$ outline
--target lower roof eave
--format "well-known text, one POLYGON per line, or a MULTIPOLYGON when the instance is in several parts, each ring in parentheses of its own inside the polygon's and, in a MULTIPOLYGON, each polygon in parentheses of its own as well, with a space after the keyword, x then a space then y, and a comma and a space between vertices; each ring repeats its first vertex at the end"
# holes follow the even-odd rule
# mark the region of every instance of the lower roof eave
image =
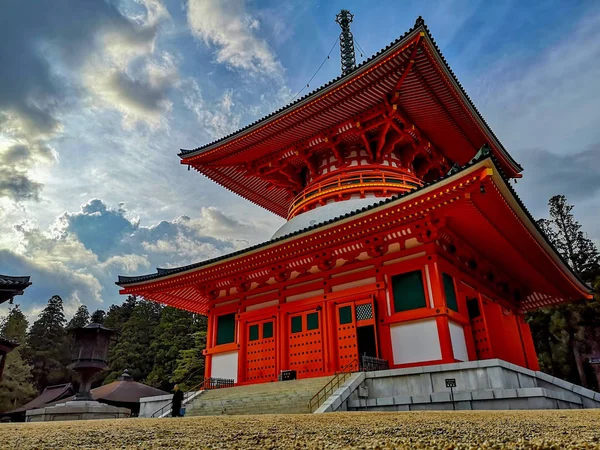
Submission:
MULTIPOLYGON (((491 158, 485 158, 465 167, 460 171, 441 180, 396 198, 389 199, 378 204, 345 215, 280 238, 257 245, 248 249, 208 261, 168 271, 163 269, 163 274, 159 273, 130 279, 122 276, 117 284, 123 288, 119 293, 126 294, 139 294, 156 282, 168 280, 204 270, 219 265, 250 256, 255 253, 259 252, 300 239, 305 239, 312 234, 319 233, 331 227, 337 226, 398 205, 407 201, 412 201, 472 173, 487 167, 493 175, 494 182, 520 221, 553 263, 571 284, 570 292, 575 293, 583 298, 591 298, 592 290, 574 274, 537 227, 533 219, 491 158)), ((574 297, 567 294, 568 298, 574 297)))

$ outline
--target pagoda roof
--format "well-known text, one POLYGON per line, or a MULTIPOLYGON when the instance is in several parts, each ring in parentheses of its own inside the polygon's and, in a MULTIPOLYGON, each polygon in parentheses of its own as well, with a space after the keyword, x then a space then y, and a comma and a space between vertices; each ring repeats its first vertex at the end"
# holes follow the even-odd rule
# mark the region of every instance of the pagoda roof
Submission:
POLYGON ((0 304, 11 299, 16 295, 22 295, 25 288, 31 285, 30 278, 29 276, 15 276, 1 275, 0 273, 0 304))
POLYGON ((291 243, 310 240, 324 231, 411 201, 410 206, 419 205, 437 195, 430 194, 452 185, 456 188, 464 177, 489 167, 496 190, 483 201, 471 201, 467 207, 455 207, 452 213, 447 213, 448 219, 455 225, 453 230, 465 235, 475 248, 488 247, 492 237, 502 243, 497 246, 503 252, 502 259, 497 255, 488 255, 489 259, 495 259, 510 267, 518 267, 522 273, 532 272, 532 282, 545 288, 549 293, 536 291, 520 304, 523 309, 532 309, 579 298, 591 298, 591 290, 571 269, 545 236, 508 181, 495 158, 485 153, 443 178, 406 193, 391 197, 374 204, 310 226, 289 234, 239 251, 201 262, 171 269, 157 269, 156 273, 138 276, 119 276, 116 284, 124 288, 122 294, 138 294, 150 299, 169 304, 167 300, 186 294, 188 304, 197 304, 196 312, 207 313, 208 301, 195 289, 181 286, 181 284, 202 283, 201 277, 193 279, 207 271, 225 273, 220 267, 241 265, 239 260, 291 243), (531 250, 526 257, 537 258, 535 264, 524 260, 524 252, 516 250, 515 245, 531 250), (497 223, 508 220, 513 229, 504 233, 497 223), (512 232, 516 235, 513 239, 505 237, 512 232), (484 231, 481 227, 484 223, 489 227, 484 231), (538 272, 543 265, 545 272, 538 272), (162 297, 160 290, 167 293, 162 297))
POLYGON ((469 161, 486 142, 506 174, 511 177, 519 176, 522 169, 509 154, 478 111, 444 58, 423 20, 420 16, 413 27, 398 39, 365 61, 348 74, 337 78, 288 105, 233 133, 206 145, 190 150, 180 150, 181 164, 188 164, 226 188, 285 218, 291 200, 288 192, 279 187, 274 187, 265 179, 248 175, 245 164, 284 150, 307 145, 322 133, 346 127, 368 110, 381 105, 395 92, 397 83, 401 80, 399 109, 451 162, 462 165, 469 161), (403 75, 403 68, 414 58, 413 70, 403 75), (413 53, 414 45, 421 41, 423 50, 413 53))

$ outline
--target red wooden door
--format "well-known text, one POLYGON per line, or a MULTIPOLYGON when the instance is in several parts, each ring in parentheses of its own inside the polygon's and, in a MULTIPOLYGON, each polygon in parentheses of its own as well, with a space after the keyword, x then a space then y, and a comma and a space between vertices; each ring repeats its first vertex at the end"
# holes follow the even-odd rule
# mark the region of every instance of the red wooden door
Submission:
POLYGON ((258 382, 267 381, 273 381, 277 380, 276 367, 275 324, 273 319, 247 323, 246 369, 246 381, 258 382))
POLYGON ((297 378, 305 378, 310 377, 319 376, 324 372, 323 349, 322 326, 322 315, 320 310, 313 310, 289 315, 289 368, 296 371, 297 378))

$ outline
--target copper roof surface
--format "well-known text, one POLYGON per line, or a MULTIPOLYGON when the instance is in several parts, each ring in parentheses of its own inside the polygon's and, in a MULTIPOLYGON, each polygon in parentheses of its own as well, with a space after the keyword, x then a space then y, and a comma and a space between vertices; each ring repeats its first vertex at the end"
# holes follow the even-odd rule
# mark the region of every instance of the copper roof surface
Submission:
POLYGON ((75 391, 71 383, 67 383, 65 384, 55 385, 46 387, 40 395, 29 402, 14 410, 7 412, 9 414, 31 410, 45 407, 74 395, 75 391))
POLYGON ((96 400, 105 400, 113 402, 134 403, 138 403, 140 398, 145 397, 164 395, 169 393, 159 389, 131 380, 118 380, 91 390, 90 392, 92 397, 96 400))

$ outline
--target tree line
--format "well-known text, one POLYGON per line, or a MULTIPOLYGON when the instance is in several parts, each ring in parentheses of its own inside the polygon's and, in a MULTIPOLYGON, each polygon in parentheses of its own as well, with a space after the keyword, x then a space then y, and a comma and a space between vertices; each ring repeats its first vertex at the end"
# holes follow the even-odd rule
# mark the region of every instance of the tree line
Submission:
MULTIPOLYGON (((108 311, 98 310, 90 314, 85 306, 81 306, 68 323, 65 318, 62 299, 54 295, 31 327, 18 306, 11 307, 7 317, 0 321, 0 335, 20 343, 19 347, 8 354, 3 379, 0 383, 0 412, 20 406, 41 392, 46 386, 69 382, 77 384, 75 374, 69 370, 71 339, 68 329, 94 322, 115 330, 117 337, 111 345, 109 356, 109 369, 98 375, 93 387, 115 381, 127 368, 135 380, 165 390, 170 390, 175 382, 185 390, 198 385, 204 377, 204 359, 202 354, 206 341, 206 317, 129 296, 121 305, 111 305, 108 311)), ((600 300, 597 294, 593 301, 578 301, 562 306, 538 310, 527 314, 542 371, 577 384, 598 390, 600 375, 586 362, 591 355, 600 355, 600 300)), ((554 196, 549 201, 549 218, 539 220, 538 225, 562 257, 582 280, 600 290, 600 257, 597 248, 584 232, 573 216, 573 209, 564 196, 554 196)))
POLYGON ((9 411, 27 402, 43 391, 46 386, 65 383, 79 384, 76 374, 69 369, 72 340, 69 329, 86 325, 92 322, 101 324, 116 331, 109 352, 109 369, 97 375, 92 388, 117 380, 126 368, 135 380, 168 391, 177 383, 184 389, 190 389, 202 382, 204 375, 204 359, 201 352, 205 347, 207 322, 206 317, 130 296, 120 305, 111 305, 108 311, 98 310, 90 314, 85 304, 80 307, 69 322, 65 319, 62 297, 55 294, 30 328, 26 317, 17 305, 11 307, 7 316, 0 321, 0 335, 21 344, 7 356, 3 378, 0 384, 0 412, 9 411))

